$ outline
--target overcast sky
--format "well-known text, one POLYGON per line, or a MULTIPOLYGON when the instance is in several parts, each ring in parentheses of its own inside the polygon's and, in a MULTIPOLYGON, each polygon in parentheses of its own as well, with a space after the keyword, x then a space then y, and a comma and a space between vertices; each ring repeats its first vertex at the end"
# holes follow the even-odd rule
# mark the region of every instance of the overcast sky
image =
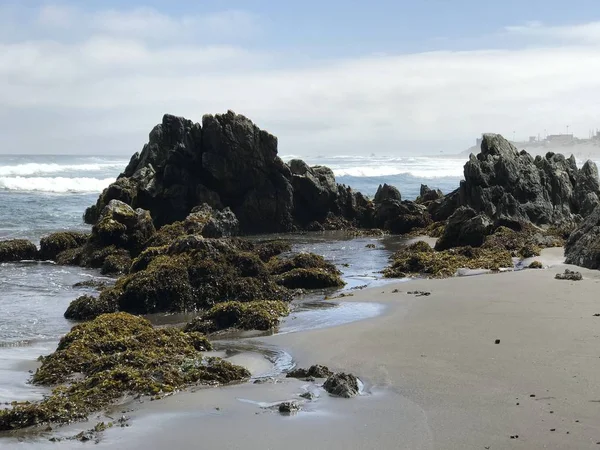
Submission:
POLYGON ((19 1, 0 4, 0 153, 115 154, 130 155, 146 142, 148 133, 166 112, 200 121, 203 114, 232 110, 250 117, 256 124, 278 136, 280 153, 287 155, 458 152, 471 145, 481 132, 499 132, 518 139, 537 134, 565 132, 566 128, 585 138, 590 129, 600 128, 600 11, 597 0, 505 0, 498 2, 475 0, 368 1, 324 1, 220 0, 209 2, 161 0, 53 2, 19 1))

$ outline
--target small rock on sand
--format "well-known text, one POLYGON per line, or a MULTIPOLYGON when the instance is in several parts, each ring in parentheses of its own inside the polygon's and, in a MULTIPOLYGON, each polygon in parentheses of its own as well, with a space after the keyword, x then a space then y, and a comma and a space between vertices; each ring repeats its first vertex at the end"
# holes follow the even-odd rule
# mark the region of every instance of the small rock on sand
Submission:
POLYGON ((498 343, 499 345, 501 341, 499 340, 501 339, 496 339, 495 342, 496 346, 498 343))
POLYGON ((562 280, 579 281, 583 278, 581 273, 580 272, 572 271, 568 269, 566 269, 564 273, 560 274, 556 274, 555 279, 562 280))
POLYGON ((296 378, 306 378, 313 377, 313 382, 315 378, 326 378, 334 374, 327 366, 319 365, 313 365, 308 369, 303 369, 301 368, 295 369, 287 373, 287 377, 296 378))
POLYGON ((359 389, 358 378, 352 374, 340 373, 336 373, 329 377, 324 383, 323 388, 332 395, 345 398, 350 398, 358 395, 359 389))
POLYGON ((290 414, 295 413, 301 410, 301 407, 299 403, 294 401, 288 401, 280 403, 278 408, 280 413, 285 414, 290 414))

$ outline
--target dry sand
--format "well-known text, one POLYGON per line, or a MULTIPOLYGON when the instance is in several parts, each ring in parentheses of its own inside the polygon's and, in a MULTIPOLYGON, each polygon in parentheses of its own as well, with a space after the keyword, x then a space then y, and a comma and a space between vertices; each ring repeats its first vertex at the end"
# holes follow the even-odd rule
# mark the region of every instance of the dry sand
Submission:
MULTIPOLYGON (((381 302, 388 306, 383 316, 342 326, 258 339, 264 343, 286 349, 302 367, 317 363, 357 374, 365 383, 365 395, 352 399, 336 399, 325 396, 305 404, 305 412, 288 418, 264 407, 270 403, 298 397, 311 383, 286 379, 277 383, 247 384, 178 395, 159 402, 146 402, 133 416, 131 429, 111 431, 97 447, 153 449, 309 449, 600 449, 600 340, 600 300, 600 272, 581 269, 585 280, 576 282, 554 280, 554 275, 569 266, 560 265, 547 269, 436 280, 421 280, 360 291, 347 300, 381 302), (418 290, 431 292, 430 296, 417 297, 406 292, 418 290)), ((560 254, 555 250, 544 253, 548 261, 560 261, 560 254)))

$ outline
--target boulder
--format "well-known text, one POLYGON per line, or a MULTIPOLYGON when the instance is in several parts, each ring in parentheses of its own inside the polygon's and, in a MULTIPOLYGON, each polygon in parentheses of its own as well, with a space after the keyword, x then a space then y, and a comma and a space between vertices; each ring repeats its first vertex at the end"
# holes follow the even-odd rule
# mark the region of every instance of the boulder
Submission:
POLYGON ((127 204, 118 200, 112 200, 104 208, 97 222, 92 229, 92 240, 103 246, 107 246, 114 245, 118 247, 127 249, 135 253, 141 251, 145 244, 152 236, 156 231, 154 227, 152 219, 148 211, 140 209, 134 210, 127 204))
POLYGON ((28 240, 22 239, 10 240, 0 241, 0 262, 13 262, 25 260, 31 260, 36 259, 38 251, 36 246, 28 240))
POLYGON ((406 234, 418 228, 423 228, 427 226, 431 223, 431 218, 425 207, 414 202, 408 201, 401 201, 389 198, 375 204, 374 219, 374 226, 385 230, 395 234, 406 234))
POLYGON ((600 207, 597 207, 570 235, 565 245, 565 249, 566 263, 580 266, 592 269, 600 269, 600 207))
POLYGON ((294 216, 299 223, 306 224, 315 221, 323 221, 331 209, 338 195, 338 190, 333 171, 327 167, 321 166, 310 167, 303 161, 297 159, 290 161, 289 165, 292 176, 291 180, 294 191, 294 216))
POLYGON ((400 202, 401 200, 401 194, 397 188, 393 186, 387 184, 379 185, 379 186, 374 198, 374 203, 381 203, 387 200, 394 200, 400 202))
POLYGON ((323 388, 330 394, 337 397, 350 398, 359 394, 359 382, 357 377, 351 374, 341 373, 335 373, 328 378, 323 385, 323 388))
POLYGON ((483 214, 479 214, 469 207, 459 207, 450 217, 442 235, 436 243, 435 250, 443 250, 454 247, 468 246, 477 247, 481 246, 484 242, 491 229, 492 224, 489 218, 483 214))
POLYGON ((51 260, 55 261, 58 255, 62 252, 66 250, 77 248, 85 244, 88 240, 90 236, 86 233, 74 232, 59 232, 43 237, 40 241, 40 249, 38 258, 42 260, 51 260))
POLYGON ((190 234, 200 234, 207 238, 218 238, 234 236, 239 233, 240 224, 234 213, 227 207, 222 210, 216 210, 205 203, 203 205, 193 208, 190 214, 185 221, 186 231, 190 234))

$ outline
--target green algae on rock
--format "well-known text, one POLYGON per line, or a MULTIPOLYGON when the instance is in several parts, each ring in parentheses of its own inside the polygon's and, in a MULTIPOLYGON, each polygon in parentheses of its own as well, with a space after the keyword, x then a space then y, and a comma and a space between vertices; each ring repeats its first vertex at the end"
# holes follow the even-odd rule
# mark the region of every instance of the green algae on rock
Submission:
POLYGON ((42 360, 42 365, 32 377, 32 383, 49 386, 60 385, 52 389, 52 393, 39 402, 13 403, 11 408, 0 410, 0 430, 17 429, 48 422, 66 423, 84 419, 89 414, 105 407, 126 395, 157 395, 169 393, 196 384, 221 384, 240 381, 251 376, 246 369, 218 358, 203 356, 201 352, 211 349, 211 345, 202 334, 195 332, 186 333, 176 328, 154 328, 147 320, 124 313, 104 314, 90 322, 78 325, 62 338, 56 351, 42 360))
POLYGON ((280 317, 289 315, 289 307, 287 303, 280 301, 257 301, 247 302, 231 301, 217 304, 185 326, 185 332, 196 331, 204 333, 212 333, 221 330, 231 328, 235 328, 243 330, 268 330, 278 326, 280 317))
POLYGON ((435 251, 426 243, 421 240, 409 246, 401 249, 392 256, 392 264, 384 270, 384 277, 389 278, 404 278, 407 274, 422 275, 438 278, 454 276, 459 268, 499 270, 504 267, 513 267, 512 257, 508 251, 495 249, 459 247, 441 251, 435 251))
POLYGON ((102 292, 99 297, 95 297, 87 295, 79 297, 71 302, 64 314, 64 318, 72 320, 91 320, 103 314, 116 312, 118 306, 115 297, 109 287, 109 289, 102 292))
POLYGON ((15 262, 25 260, 32 260, 36 258, 38 251, 36 246, 28 240, 22 239, 10 240, 0 241, 0 262, 15 262))
POLYGON ((282 259, 272 259, 268 264, 269 270, 271 274, 278 275, 297 269, 322 269, 334 274, 340 274, 339 270, 332 264, 326 261, 322 256, 311 253, 300 253, 290 258, 282 259))
POLYGON ((297 268, 277 276, 277 283, 289 289, 322 289, 338 287, 343 287, 345 283, 338 274, 332 273, 324 269, 309 269, 297 268))
POLYGON ((83 246, 87 242, 90 237, 90 235, 86 233, 76 232, 57 232, 44 237, 40 241, 40 249, 38 258, 44 260, 56 260, 58 255, 66 250, 73 249, 83 246))

